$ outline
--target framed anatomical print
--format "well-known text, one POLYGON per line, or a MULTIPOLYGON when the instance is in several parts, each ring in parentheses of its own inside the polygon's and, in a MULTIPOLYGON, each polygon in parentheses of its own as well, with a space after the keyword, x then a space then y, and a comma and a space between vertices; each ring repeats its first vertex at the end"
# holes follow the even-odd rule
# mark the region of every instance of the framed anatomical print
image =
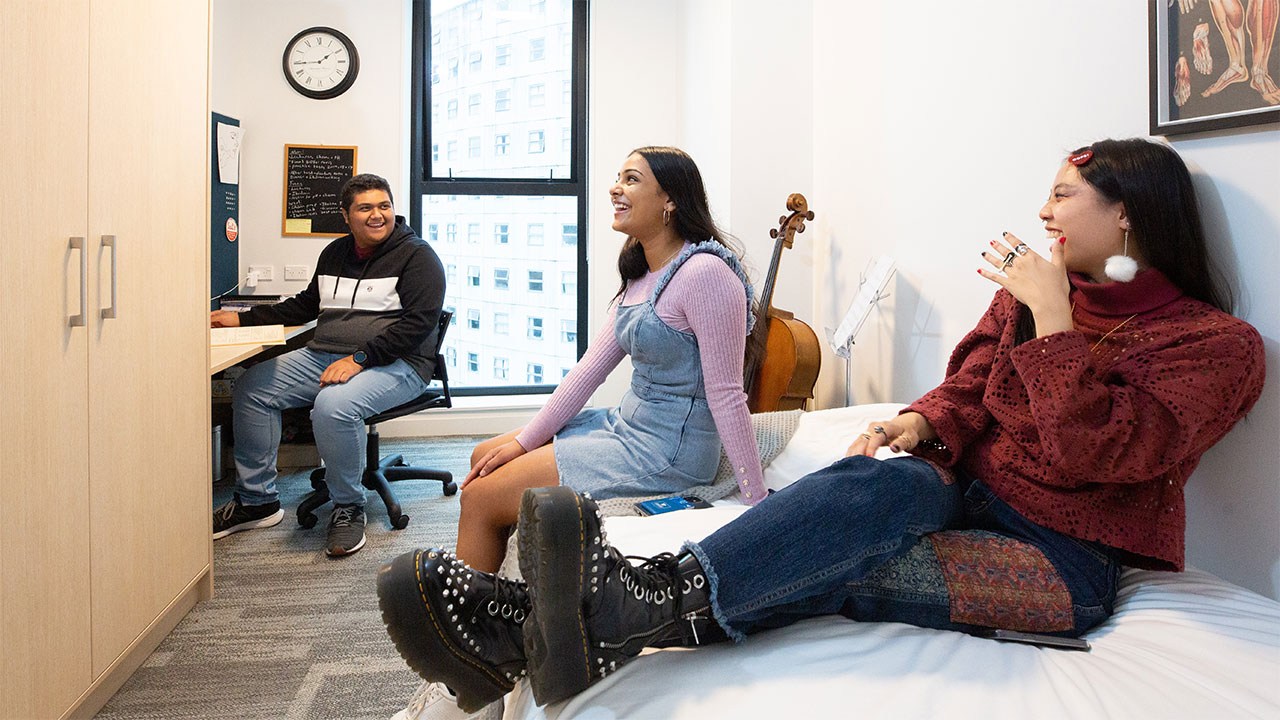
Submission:
POLYGON ((1280 122, 1280 48, 1276 48, 1280 0, 1149 0, 1150 131, 1152 135, 1174 135, 1280 122))

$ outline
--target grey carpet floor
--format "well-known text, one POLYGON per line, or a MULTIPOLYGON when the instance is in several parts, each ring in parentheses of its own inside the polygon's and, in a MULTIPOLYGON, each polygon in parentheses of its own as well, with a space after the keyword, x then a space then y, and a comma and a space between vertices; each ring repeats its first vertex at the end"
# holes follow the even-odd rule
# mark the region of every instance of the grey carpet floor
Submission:
MULTIPOLYGON (((403 481, 392 486, 411 522, 405 530, 391 530, 382 501, 370 491, 366 507, 368 518, 366 547, 351 557, 332 560, 323 553, 329 505, 321 507, 322 518, 314 529, 303 530, 293 515, 299 500, 311 489, 306 471, 282 476, 278 482, 285 519, 275 527, 239 533, 214 542, 214 599, 198 604, 95 717, 105 720, 145 719, 270 719, 388 718, 404 706, 420 680, 399 657, 383 627, 377 605, 375 579, 379 566, 393 557, 418 547, 454 546, 459 509, 458 496, 443 497, 439 481, 403 481)), ((416 440, 383 440, 383 453, 402 452, 410 464, 452 471, 457 481, 466 474, 471 450, 481 438, 459 437, 416 440)), ((232 485, 214 485, 215 506, 231 499, 232 485)))

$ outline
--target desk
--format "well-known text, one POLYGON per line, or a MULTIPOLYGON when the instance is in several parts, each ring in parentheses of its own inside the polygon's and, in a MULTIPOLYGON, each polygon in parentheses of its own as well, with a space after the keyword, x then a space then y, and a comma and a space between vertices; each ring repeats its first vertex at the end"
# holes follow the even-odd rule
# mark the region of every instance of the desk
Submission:
MULTIPOLYGON (((210 347, 209 356, 210 374, 212 375, 269 349, 284 346, 270 345, 234 345, 226 346, 210 347)), ((316 322, 312 321, 304 325, 285 327, 285 336, 286 342, 315 328, 316 322)))

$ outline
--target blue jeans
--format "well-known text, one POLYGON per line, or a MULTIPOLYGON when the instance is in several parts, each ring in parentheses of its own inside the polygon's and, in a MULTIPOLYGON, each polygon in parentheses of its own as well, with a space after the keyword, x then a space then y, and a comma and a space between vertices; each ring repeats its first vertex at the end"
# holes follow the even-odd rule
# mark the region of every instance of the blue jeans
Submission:
POLYGON ((1108 618, 1112 611, 1120 567, 1105 547, 1049 530, 1026 519, 976 479, 945 477, 927 461, 912 457, 879 460, 858 456, 840 460, 776 493, 702 541, 687 545, 704 567, 710 583, 713 613, 731 637, 739 640, 753 631, 782 626, 807 617, 837 613, 860 621, 896 621, 924 627, 972 632, 991 626, 1076 637, 1108 618), (1050 586, 1049 600, 1037 607, 1007 607, 1031 592, 989 593, 984 586, 992 576, 1017 584, 1030 575, 1050 586), (1012 550, 1020 559, 1033 558, 1031 573, 1021 566, 1004 573, 988 564, 982 553, 994 554, 997 565, 1012 550), (958 562, 945 562, 954 545, 943 541, 948 537, 961 538, 958 562), (960 529, 967 533, 930 534, 960 529))
POLYGON ((330 364, 346 355, 302 348, 254 365, 237 381, 233 396, 234 453, 237 472, 237 494, 244 505, 259 505, 276 501, 277 456, 281 435, 281 410, 312 405, 311 418, 317 449, 325 464, 327 485, 334 504, 364 504, 363 476, 367 429, 363 420, 415 398, 425 392, 427 385, 403 359, 386 366, 366 368, 344 383, 320 387, 319 378, 330 364))

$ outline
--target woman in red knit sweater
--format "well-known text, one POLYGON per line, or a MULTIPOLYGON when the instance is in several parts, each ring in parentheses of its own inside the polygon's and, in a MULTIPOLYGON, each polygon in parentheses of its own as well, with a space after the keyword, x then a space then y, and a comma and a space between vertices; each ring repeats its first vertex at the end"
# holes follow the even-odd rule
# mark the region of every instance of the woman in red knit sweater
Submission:
MULTIPOLYGON (((521 567, 530 596, 520 633, 535 696, 543 704, 575 694, 649 646, 702 644, 827 613, 972 633, 996 628, 1077 637, 1111 615, 1121 565, 1180 571, 1184 560, 1184 485, 1201 456, 1251 408, 1264 382, 1264 351, 1257 330, 1228 314, 1225 295, 1213 281, 1191 179, 1181 159, 1165 144, 1132 139, 1100 141, 1072 153, 1058 171, 1041 212, 1052 248, 1044 257, 1008 233, 991 242, 979 274, 1000 286, 985 315, 953 352, 943 383, 895 417, 871 424, 847 450, 846 457, 778 492, 702 541, 634 567, 606 542, 593 501, 559 487, 526 492, 520 518, 521 567), (885 444, 911 455, 881 461, 870 457, 885 444)), ((484 669, 499 659, 481 647, 472 649, 466 665, 439 652, 431 670, 456 689, 480 693, 484 669)), ((429 583, 422 588, 428 605, 441 596, 429 583)), ((451 562, 424 556, 423 564, 451 562)))

